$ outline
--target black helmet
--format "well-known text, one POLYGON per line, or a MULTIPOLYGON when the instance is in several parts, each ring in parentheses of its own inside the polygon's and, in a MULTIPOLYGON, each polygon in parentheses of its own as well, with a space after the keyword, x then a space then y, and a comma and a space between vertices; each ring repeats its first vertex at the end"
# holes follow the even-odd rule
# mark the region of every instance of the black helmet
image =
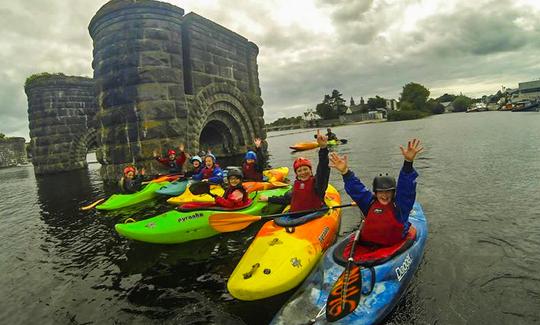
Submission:
POLYGON ((240 178, 238 179, 243 179, 243 172, 238 168, 232 168, 228 170, 227 177, 229 177, 234 176, 240 178))
POLYGON ((380 191, 384 191, 395 190, 396 188, 396 180, 392 177, 387 174, 383 176, 381 173, 380 175, 375 177, 373 181, 373 191, 375 192, 380 191))

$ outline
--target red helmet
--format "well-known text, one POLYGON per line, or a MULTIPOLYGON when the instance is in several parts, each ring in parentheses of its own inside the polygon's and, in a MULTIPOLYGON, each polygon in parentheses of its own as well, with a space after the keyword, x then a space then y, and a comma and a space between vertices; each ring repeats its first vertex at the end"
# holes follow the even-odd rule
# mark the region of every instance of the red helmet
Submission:
POLYGON ((169 149, 167 153, 168 156, 172 155, 176 155, 176 151, 172 149, 169 149))
POLYGON ((130 172, 136 173, 136 168, 132 166, 128 166, 126 167, 125 167, 123 171, 124 175, 126 175, 130 172))
POLYGON ((293 167, 294 171, 296 172, 297 169, 302 166, 306 166, 312 169, 312 165, 310 160, 306 158, 302 157, 300 157, 294 160, 293 167))

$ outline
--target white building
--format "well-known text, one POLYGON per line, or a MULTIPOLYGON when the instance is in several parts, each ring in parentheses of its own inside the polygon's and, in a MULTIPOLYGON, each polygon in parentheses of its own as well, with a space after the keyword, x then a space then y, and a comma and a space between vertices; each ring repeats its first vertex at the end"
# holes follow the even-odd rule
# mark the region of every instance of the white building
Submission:
POLYGON ((304 114, 303 118, 305 121, 309 121, 318 120, 322 118, 313 110, 311 109, 308 109, 304 114))
POLYGON ((394 99, 386 99, 386 107, 385 107, 387 111, 394 111, 398 110, 397 101, 394 99))

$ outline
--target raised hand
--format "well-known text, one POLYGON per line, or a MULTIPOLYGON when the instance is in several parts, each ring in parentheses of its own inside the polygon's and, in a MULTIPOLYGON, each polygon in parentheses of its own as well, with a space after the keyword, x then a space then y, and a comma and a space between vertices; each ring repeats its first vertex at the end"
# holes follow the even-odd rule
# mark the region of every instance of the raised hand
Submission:
POLYGON ((182 142, 179 146, 179 150, 182 152, 184 152, 185 146, 182 142))
POLYGON ((157 150, 154 150, 153 153, 153 157, 158 157, 158 153, 157 150))
POLYGON ((407 148, 404 148, 404 147, 400 145, 400 149, 405 160, 410 162, 414 161, 415 158, 417 154, 421 152, 424 148, 420 145, 420 140, 416 139, 412 139, 414 140, 409 140, 408 143, 407 148))
POLYGON ((256 138, 254 139, 254 143, 256 147, 256 148, 260 148, 262 141, 260 138, 256 138))
POLYGON ((348 169, 348 157, 347 155, 341 156, 343 157, 339 156, 336 152, 331 152, 329 156, 330 161, 329 166, 337 170, 343 175, 347 173, 348 169))
POLYGON ((327 136, 320 133, 320 130, 317 130, 317 136, 316 134, 318 144, 320 148, 325 148, 327 147, 327 143, 328 139, 327 136))

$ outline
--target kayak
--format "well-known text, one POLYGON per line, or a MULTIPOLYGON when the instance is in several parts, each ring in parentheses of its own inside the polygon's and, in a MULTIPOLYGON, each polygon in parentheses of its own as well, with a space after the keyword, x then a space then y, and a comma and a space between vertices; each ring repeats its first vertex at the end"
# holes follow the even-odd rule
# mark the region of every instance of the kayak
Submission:
POLYGON ((240 209, 232 210, 228 210, 221 208, 206 208, 202 210, 188 211, 184 211, 172 210, 158 216, 136 222, 119 224, 114 225, 116 230, 122 236, 132 239, 145 242, 161 244, 173 244, 211 237, 220 233, 211 226, 209 222, 209 218, 212 214, 230 211, 252 215, 260 215, 276 213, 282 211, 282 206, 258 201, 257 197, 262 194, 270 196, 282 195, 291 188, 287 187, 260 192, 254 197, 252 203, 247 207, 240 209))
POLYGON ((281 167, 277 168, 263 171, 263 175, 267 178, 267 181, 261 182, 243 182, 243 186, 245 190, 249 193, 257 191, 272 189, 278 187, 283 187, 289 185, 283 182, 287 176, 289 171, 289 167, 281 167))
MULTIPOLYGON (((362 283, 362 294, 357 307, 353 312, 331 324, 376 324, 383 320, 397 304, 405 292, 421 262, 428 231, 426 219, 420 203, 415 203, 409 219, 412 225, 406 240, 393 247, 376 250, 362 255, 361 271, 362 283)), ((327 324, 325 313, 325 306, 329 292, 338 278, 344 270, 345 260, 342 255, 343 250, 349 239, 345 238, 344 240, 330 248, 315 270, 288 302, 284 306, 273 319, 272 324, 327 324)))
POLYGON ((288 147, 291 149, 297 151, 301 151, 313 149, 319 147, 318 142, 314 141, 310 142, 303 142, 297 143, 292 146, 288 147))
MULTIPOLYGON (((301 142, 289 147, 291 149, 297 151, 301 151, 313 149, 319 147, 318 143, 315 141, 311 142, 301 142)), ((334 146, 339 145, 343 143, 346 143, 346 139, 341 139, 339 140, 330 140, 326 143, 330 146, 334 146)))
MULTIPOLYGON (((247 182, 243 183, 245 190, 250 192, 265 190, 282 186, 287 184, 276 184, 276 183, 284 180, 288 174, 288 167, 281 167, 274 169, 263 171, 263 175, 269 179, 269 182, 247 182)), ((214 202, 214 198, 207 194, 196 195, 190 192, 189 185, 183 193, 175 197, 168 199, 167 202, 171 204, 178 205, 194 202, 209 203, 214 202)), ((223 196, 224 190, 220 185, 211 185, 210 190, 214 195, 223 196)))
MULTIPOLYGON (((210 203, 214 202, 214 198, 208 194, 194 195, 187 186, 184 192, 178 196, 173 197, 168 199, 167 202, 171 204, 177 205, 181 205, 181 204, 193 202, 210 203)), ((219 185, 210 185, 210 192, 215 195, 220 196, 224 195, 224 189, 219 185)))
POLYGON ((183 179, 185 180, 177 180, 165 186, 163 186, 156 191, 157 194, 165 195, 170 196, 177 196, 182 194, 185 190, 188 185, 188 180, 183 179))
MULTIPOLYGON (((297 286, 308 276, 328 247, 334 243, 339 229, 340 219, 340 209, 330 209, 322 215, 315 215, 315 219, 300 225, 289 227, 283 227, 276 224, 277 220, 268 222, 264 224, 234 270, 229 279, 227 285, 230 294, 237 299, 250 301, 270 297, 287 291, 297 286)), ((341 201, 339 193, 333 186, 328 185, 325 201, 328 206, 334 206, 339 205, 341 201)))
POLYGON ((162 182, 152 182, 148 184, 141 190, 135 193, 129 194, 115 194, 111 196, 103 203, 96 206, 95 208, 99 210, 113 210, 122 208, 137 204, 151 199, 157 196, 156 191, 162 187, 171 184, 167 181, 162 182))

